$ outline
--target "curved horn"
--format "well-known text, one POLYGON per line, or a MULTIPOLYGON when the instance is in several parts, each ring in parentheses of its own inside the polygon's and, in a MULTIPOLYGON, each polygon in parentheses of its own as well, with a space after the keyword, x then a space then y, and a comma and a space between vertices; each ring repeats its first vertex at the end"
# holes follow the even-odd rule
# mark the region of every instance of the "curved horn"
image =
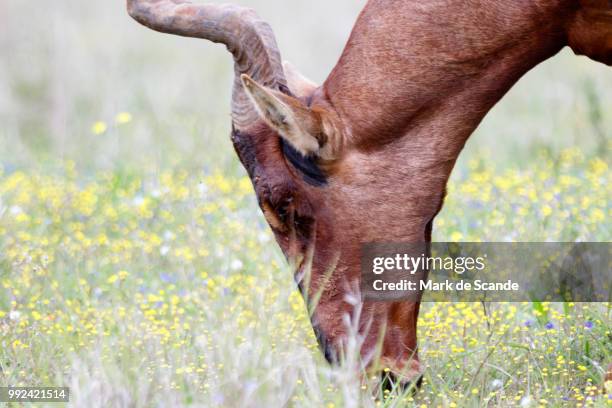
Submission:
POLYGON ((271 27, 257 16, 253 10, 230 4, 193 4, 188 1, 178 0, 127 0, 128 13, 140 23, 156 31, 183 36, 201 38, 224 44, 233 55, 235 64, 235 76, 232 101, 232 117, 234 125, 238 130, 244 130, 260 119, 256 111, 244 90, 239 76, 246 74, 261 84, 277 90, 287 91, 287 87, 279 51, 271 27))

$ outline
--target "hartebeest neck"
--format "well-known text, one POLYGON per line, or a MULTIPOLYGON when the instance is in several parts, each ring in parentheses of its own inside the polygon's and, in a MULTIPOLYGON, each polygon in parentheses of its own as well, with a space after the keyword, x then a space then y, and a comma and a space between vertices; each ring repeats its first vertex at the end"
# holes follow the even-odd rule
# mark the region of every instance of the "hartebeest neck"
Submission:
POLYGON ((400 146, 405 159, 414 167, 432 167, 433 161, 442 162, 456 159, 465 142, 484 116, 521 76, 534 66, 558 52, 565 44, 564 23, 577 7, 577 1, 562 0, 478 1, 468 3, 449 0, 426 2, 415 0, 371 0, 361 14, 342 57, 320 91, 319 97, 328 100, 348 128, 347 137, 364 150, 377 149, 400 138, 406 139, 400 146))
MULTIPOLYGON (((345 334, 340 316, 351 313, 352 308, 345 300, 351 284, 360 280, 361 242, 430 242, 432 221, 442 205, 446 183, 458 156, 469 136, 492 107, 525 72, 561 50, 565 42, 564 16, 572 13, 573 2, 528 0, 476 0, 465 2, 449 0, 370 0, 360 16, 341 59, 323 86, 315 92, 312 102, 334 110, 342 122, 345 137, 352 148, 343 152, 331 174, 329 187, 325 192, 318 219, 322 225, 334 225, 332 233, 320 227, 318 231, 319 249, 315 264, 314 290, 326 286, 313 319, 322 334, 323 345, 339 343, 345 334), (334 272, 329 283, 322 276, 332 265, 334 272), (338 257, 329 248, 338 248, 338 257)), ((403 366, 416 348, 416 319, 419 305, 408 302, 389 304, 373 302, 367 304, 361 318, 365 325, 372 324, 371 333, 378 333, 382 324, 388 324, 382 353, 398 373, 407 368, 403 366)), ((376 336, 369 335, 363 350, 374 348, 376 336)), ((408 368, 409 378, 419 371, 417 364, 408 368)))

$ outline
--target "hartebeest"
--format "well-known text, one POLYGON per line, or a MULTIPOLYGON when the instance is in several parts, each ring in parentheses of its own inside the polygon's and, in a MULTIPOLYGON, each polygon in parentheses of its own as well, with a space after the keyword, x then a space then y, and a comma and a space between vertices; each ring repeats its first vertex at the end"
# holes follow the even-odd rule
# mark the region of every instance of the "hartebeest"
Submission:
MULTIPOLYGON (((347 302, 346 291, 360 280, 360 249, 363 242, 430 242, 433 220, 442 207, 447 182, 462 147, 485 115, 522 75, 569 44, 573 51, 609 65, 612 61, 612 3, 607 0, 466 0, 370 0, 360 15, 341 58, 322 86, 314 85, 288 66, 284 67, 271 28, 251 10, 232 5, 193 4, 180 0, 127 0, 130 15, 144 25, 161 32, 205 39, 225 44, 235 59, 235 76, 232 106, 232 141, 240 159, 251 177, 261 209, 286 257, 296 262, 296 277, 308 267, 312 276, 303 293, 322 293, 311 321, 327 358, 333 360, 347 335, 342 315, 353 313, 353 305, 347 302)), ((370 356, 384 328, 379 362, 406 381, 415 378, 421 371, 417 350, 416 326, 419 304, 407 302, 363 302, 359 324, 366 333, 361 355, 370 356)))

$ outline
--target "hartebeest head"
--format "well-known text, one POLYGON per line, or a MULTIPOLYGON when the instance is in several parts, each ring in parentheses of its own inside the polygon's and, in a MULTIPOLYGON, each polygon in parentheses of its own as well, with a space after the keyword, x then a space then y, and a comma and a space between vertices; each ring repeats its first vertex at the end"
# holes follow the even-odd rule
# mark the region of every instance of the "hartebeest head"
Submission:
MULTIPOLYGON (((607 0, 542 0, 473 2, 397 0, 371 0, 362 13, 338 65, 322 86, 314 85, 288 66, 283 67, 272 31, 253 11, 238 6, 194 4, 179 0, 128 0, 129 15, 154 30, 178 35, 202 38, 227 45, 235 60, 235 77, 232 104, 233 144, 253 183, 261 209, 286 256, 295 264, 298 281, 304 291, 321 294, 312 321, 327 357, 332 360, 347 335, 341 316, 353 313, 355 298, 348 295, 359 286, 361 244, 367 242, 430 242, 432 223, 443 202, 446 183, 464 143, 488 111, 524 73, 568 44, 577 52, 583 53, 608 64, 612 62, 612 13, 607 0), (310 270, 310 278, 305 282, 301 275, 310 270)), ((380 348, 381 364, 410 378, 420 371, 416 350, 416 324, 419 304, 406 302, 386 303, 366 302, 358 319, 365 338, 361 354, 368 360, 383 332, 380 348)))

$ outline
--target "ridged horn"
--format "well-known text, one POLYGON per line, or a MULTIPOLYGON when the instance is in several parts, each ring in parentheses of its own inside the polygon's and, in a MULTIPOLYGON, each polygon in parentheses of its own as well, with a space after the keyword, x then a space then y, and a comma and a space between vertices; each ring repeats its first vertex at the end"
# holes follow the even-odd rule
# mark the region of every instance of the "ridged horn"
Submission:
POLYGON ((188 37, 202 38, 217 43, 224 44, 234 57, 235 73, 232 101, 232 118, 234 126, 239 130, 245 130, 261 119, 244 90, 240 77, 244 73, 259 83, 276 90, 287 91, 287 87, 279 50, 271 27, 259 17, 253 10, 232 4, 194 4, 188 1, 176 0, 127 0, 128 13, 138 22, 158 32, 188 37))

